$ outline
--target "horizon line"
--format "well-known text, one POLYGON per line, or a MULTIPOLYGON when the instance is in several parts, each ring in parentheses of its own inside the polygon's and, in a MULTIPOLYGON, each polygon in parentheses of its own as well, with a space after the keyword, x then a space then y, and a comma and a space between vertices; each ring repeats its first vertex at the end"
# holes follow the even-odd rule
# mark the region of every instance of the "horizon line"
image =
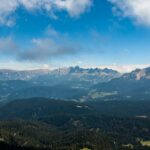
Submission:
POLYGON ((130 65, 102 65, 90 67, 91 66, 82 66, 78 65, 70 66, 54 67, 48 66, 34 67, 22 69, 20 69, 21 67, 19 68, 0 67, 0 70, 18 71, 30 71, 43 70, 47 70, 51 71, 59 69, 65 69, 73 67, 75 67, 73 68, 78 67, 84 69, 100 69, 105 70, 103 69, 108 69, 116 71, 120 73, 126 73, 131 72, 138 69, 145 69, 150 67, 150 64, 140 64, 142 65, 138 64, 140 65, 134 64, 130 65))

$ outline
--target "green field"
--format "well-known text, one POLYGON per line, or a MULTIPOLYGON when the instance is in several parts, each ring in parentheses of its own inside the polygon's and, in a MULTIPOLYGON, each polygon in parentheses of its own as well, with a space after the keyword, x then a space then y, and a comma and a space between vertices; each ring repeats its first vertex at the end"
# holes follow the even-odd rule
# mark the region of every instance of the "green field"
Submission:
POLYGON ((141 144, 144 146, 146 146, 150 147, 150 141, 141 141, 141 144))

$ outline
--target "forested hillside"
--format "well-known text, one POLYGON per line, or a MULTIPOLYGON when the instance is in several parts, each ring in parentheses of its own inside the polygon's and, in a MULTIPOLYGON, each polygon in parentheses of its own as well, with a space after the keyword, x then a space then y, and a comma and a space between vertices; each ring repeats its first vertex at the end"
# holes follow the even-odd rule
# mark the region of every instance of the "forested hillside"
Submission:
POLYGON ((40 98, 33 98, 35 99, 23 100, 17 100, 1 106, 0 117, 1 120, 0 125, 0 140, 4 143, 6 143, 12 146, 16 146, 28 148, 31 147, 46 149, 59 150, 71 150, 69 149, 78 150, 84 148, 88 148, 92 150, 126 150, 130 149, 139 150, 144 150, 149 149, 148 144, 150 132, 150 126, 149 101, 137 101, 136 103, 133 101, 128 101, 124 102, 118 101, 89 102, 85 103, 62 101, 56 100, 52 100, 40 98))

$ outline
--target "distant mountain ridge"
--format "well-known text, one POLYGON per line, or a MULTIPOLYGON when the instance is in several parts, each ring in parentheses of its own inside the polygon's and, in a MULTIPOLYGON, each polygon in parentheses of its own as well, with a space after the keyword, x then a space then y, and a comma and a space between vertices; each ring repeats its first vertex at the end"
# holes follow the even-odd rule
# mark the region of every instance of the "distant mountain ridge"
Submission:
POLYGON ((119 77, 120 73, 116 71, 109 69, 97 69, 99 68, 91 69, 93 68, 89 69, 80 68, 79 66, 75 66, 77 67, 62 68, 51 70, 44 69, 36 70, 23 71, 7 70, 6 69, 0 70, 0 100, 3 101, 8 99, 11 100, 21 98, 42 97, 49 98, 64 99, 68 99, 72 100, 74 99, 78 99, 86 94, 89 88, 93 86, 95 84, 102 82, 107 82, 114 78, 119 77))
POLYGON ((87 69, 81 68, 78 66, 75 67, 63 68, 62 68, 51 70, 44 69, 36 70, 17 71, 11 70, 0 70, 0 81, 15 80, 21 80, 30 81, 40 85, 41 86, 53 86, 60 84, 62 85, 63 84, 74 87, 79 88, 81 87, 88 88, 94 84, 96 84, 102 82, 107 82, 113 79, 114 78, 120 77, 121 74, 119 72, 109 69, 97 69, 99 68, 91 69, 93 68, 87 69))
POLYGON ((1 69, 0 72, 0 80, 3 80, 1 81, 6 80, 27 80, 31 79, 36 76, 46 74, 50 73, 48 72, 50 71, 45 69, 31 70, 27 70, 21 71, 5 69, 1 69))
POLYGON ((122 78, 134 80, 148 79, 150 79, 150 67, 142 69, 137 69, 129 73, 124 74, 122 77, 122 78))
POLYGON ((96 93, 98 96, 95 98, 104 98, 105 96, 106 100, 108 98, 110 99, 119 96, 120 99, 126 98, 129 99, 136 99, 145 100, 145 99, 149 100, 150 96, 150 66, 149 68, 141 69, 137 69, 129 73, 123 74, 121 77, 113 79, 110 81, 106 83, 100 83, 91 88, 94 91, 92 95, 96 93))
POLYGON ((75 66, 77 67, 63 68, 52 70, 44 70, 20 71, 4 70, 0 70, 0 101, 18 99, 37 97, 49 98, 67 100, 83 101, 92 100, 116 100, 131 99, 148 100, 150 96, 150 68, 141 69, 137 69, 129 73, 126 73, 122 75, 118 72, 110 69, 102 69, 94 68, 86 69, 75 66))
POLYGON ((46 69, 28 70, 21 71, 5 69, 1 69, 0 72, 0 80, 29 80, 35 77, 45 75, 56 75, 54 76, 63 75, 71 75, 79 77, 84 76, 98 76, 104 78, 106 77, 108 81, 109 80, 116 77, 120 76, 120 73, 114 70, 110 69, 104 69, 94 68, 96 69, 91 68, 87 69, 81 68, 78 66, 75 67, 63 68, 61 68, 52 70, 46 69))

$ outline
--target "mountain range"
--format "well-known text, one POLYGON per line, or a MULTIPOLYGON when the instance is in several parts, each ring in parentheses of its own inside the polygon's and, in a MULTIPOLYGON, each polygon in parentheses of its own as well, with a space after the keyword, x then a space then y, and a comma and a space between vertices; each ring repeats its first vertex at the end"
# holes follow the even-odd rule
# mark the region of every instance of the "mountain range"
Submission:
POLYGON ((21 71, 1 70, 1 74, 0 89, 0 141, 0 147, 3 149, 9 149, 28 150, 33 149, 40 150, 77 150, 81 149, 106 150, 149 150, 150 120, 150 93, 150 68, 140 69, 125 74, 121 74, 116 71, 105 69, 85 69, 78 67, 72 67, 70 68, 50 70, 21 71))
POLYGON ((95 100, 107 100, 130 99, 138 99, 142 100, 145 99, 149 99, 150 93, 150 68, 141 69, 137 69, 129 73, 122 74, 114 70, 110 69, 102 69, 94 68, 86 69, 75 66, 77 67, 61 68, 53 70, 45 70, 47 69, 41 70, 20 71, 6 70, 0 70, 0 100, 3 101, 26 98, 39 97, 68 100, 80 101, 95 100))
POLYGON ((91 88, 93 89, 92 90, 96 92, 94 93, 99 93, 99 96, 96 97, 98 98, 100 96, 104 97, 106 96, 110 97, 114 97, 116 98, 117 96, 120 97, 127 99, 139 99, 143 100, 145 99, 149 99, 150 95, 150 68, 146 68, 144 69, 137 69, 129 73, 123 74, 121 77, 113 79, 109 82, 105 83, 100 83, 91 88), (103 95, 105 96, 102 96, 103 95))
MULTIPOLYGON (((61 80, 69 80, 67 81, 77 80, 85 82, 91 82, 91 84, 101 82, 106 82, 112 79, 120 76, 120 73, 111 69, 97 69, 99 68, 91 69, 93 68, 87 69, 81 68, 78 66, 75 67, 63 68, 62 68, 51 70, 46 69, 32 70, 23 71, 7 70, 0 70, 0 79, 1 81, 8 80, 29 80, 38 81, 36 80, 43 82, 44 85, 44 79, 46 82, 45 84, 52 84, 47 82, 48 79, 50 81, 58 78, 61 83, 61 80)), ((58 81, 59 80, 57 80, 56 85, 58 81)))

